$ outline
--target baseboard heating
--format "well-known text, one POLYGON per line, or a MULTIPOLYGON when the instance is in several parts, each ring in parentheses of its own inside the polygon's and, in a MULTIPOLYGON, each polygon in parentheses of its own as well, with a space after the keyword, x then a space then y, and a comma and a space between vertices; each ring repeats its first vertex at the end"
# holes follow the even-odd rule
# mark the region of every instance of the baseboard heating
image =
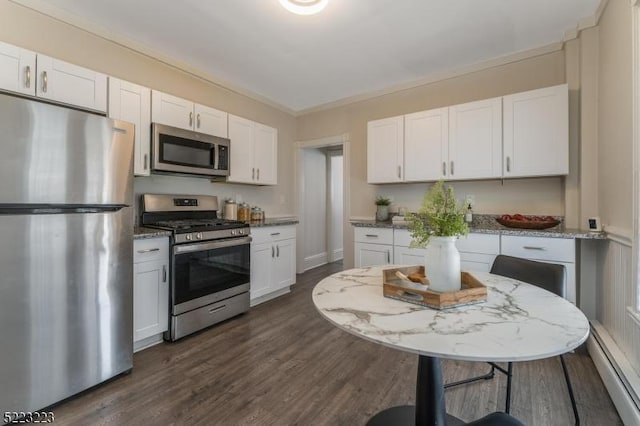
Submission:
POLYGON ((587 343, 589 353, 621 418, 625 425, 640 425, 640 378, 604 327, 596 321, 591 321, 591 335, 587 343))

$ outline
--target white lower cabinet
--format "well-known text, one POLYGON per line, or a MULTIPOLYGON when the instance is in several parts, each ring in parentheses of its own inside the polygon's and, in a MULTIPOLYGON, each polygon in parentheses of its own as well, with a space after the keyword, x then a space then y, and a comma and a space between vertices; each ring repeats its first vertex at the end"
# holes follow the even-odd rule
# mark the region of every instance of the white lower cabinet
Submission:
POLYGON ((378 265, 394 264, 393 229, 387 228, 380 228, 358 227, 354 229, 355 243, 355 267, 365 267, 378 265))
POLYGON ((296 233, 294 225, 252 228, 251 259, 251 278, 250 290, 251 304, 255 305, 288 292, 291 285, 295 284, 296 233))
POLYGON ((513 236, 502 236, 502 254, 539 261, 564 265, 566 270, 566 299, 575 304, 576 304, 577 295, 576 284, 575 248, 575 239, 569 238, 555 238, 535 237, 513 236))
POLYGON ((168 330, 169 302, 169 250, 167 237, 134 240, 134 290, 133 294, 134 308, 134 351, 140 350, 162 341, 162 333, 168 330))
MULTIPOLYGON (((471 233, 466 236, 459 238, 456 243, 461 259, 461 270, 468 271, 489 272, 497 255, 501 254, 533 260, 563 265, 566 269, 567 289, 567 299, 575 304, 577 299, 575 239, 571 238, 554 238, 471 233)), ((356 227, 354 231, 355 253, 355 267, 363 267, 388 264, 407 265, 424 264, 425 249, 417 248, 409 248, 411 237, 409 230, 368 227, 356 227)))

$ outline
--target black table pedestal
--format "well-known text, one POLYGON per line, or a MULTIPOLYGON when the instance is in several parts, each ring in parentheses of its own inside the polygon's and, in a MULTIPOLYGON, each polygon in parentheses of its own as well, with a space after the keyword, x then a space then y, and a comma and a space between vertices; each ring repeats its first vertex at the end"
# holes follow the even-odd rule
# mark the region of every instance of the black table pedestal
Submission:
POLYGON ((416 406, 398 406, 383 410, 370 419, 367 425, 376 426, 414 425, 419 426, 456 426, 466 424, 461 420, 446 413, 443 381, 439 358, 420 355, 418 369, 416 387, 416 406))

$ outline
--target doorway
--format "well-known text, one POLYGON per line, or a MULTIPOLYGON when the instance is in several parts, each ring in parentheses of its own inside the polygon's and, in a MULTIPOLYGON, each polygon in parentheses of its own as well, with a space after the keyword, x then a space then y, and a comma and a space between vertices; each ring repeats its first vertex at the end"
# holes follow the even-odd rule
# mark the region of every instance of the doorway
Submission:
POLYGON ((297 237, 297 272, 301 273, 325 264, 343 259, 344 235, 343 230, 346 222, 348 206, 348 194, 347 176, 349 143, 346 135, 339 136, 309 141, 298 142, 296 152, 297 175, 298 217, 299 223, 297 237))

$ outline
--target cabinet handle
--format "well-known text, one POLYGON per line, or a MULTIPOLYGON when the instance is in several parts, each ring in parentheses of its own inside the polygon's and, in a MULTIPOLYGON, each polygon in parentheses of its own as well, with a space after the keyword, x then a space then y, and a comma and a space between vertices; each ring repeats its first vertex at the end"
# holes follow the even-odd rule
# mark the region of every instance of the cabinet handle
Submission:
POLYGON ((196 118, 196 122, 197 128, 200 128, 201 124, 201 118, 200 114, 197 114, 196 118))
POLYGON ((280 232, 275 232, 277 233, 272 233, 269 235, 274 236, 280 235, 280 232))
POLYGON ((146 170, 147 170, 148 166, 148 154, 144 154, 143 169, 146 170))
POLYGON ((276 248, 276 257, 279 257, 279 245, 277 245, 276 248))
POLYGON ((378 238, 378 235, 374 234, 367 234, 364 236, 368 237, 373 238, 378 238))
POLYGON ((189 115, 189 126, 192 127, 193 125, 193 112, 190 112, 189 115))
POLYGON ((450 163, 450 172, 453 177, 454 174, 454 163, 452 160, 450 163))
POLYGON ((533 250, 544 251, 547 249, 543 247, 531 246, 523 246, 524 249, 529 250, 533 250))
POLYGON ((257 167, 256 180, 260 180, 260 169, 258 168, 257 167))
POLYGON ((143 254, 143 253, 156 252, 160 250, 159 248, 150 248, 152 249, 148 249, 138 250, 138 253, 143 254))
POLYGON ((252 168, 252 180, 255 180, 255 168, 252 168))
POLYGON ((45 71, 43 71, 42 75, 43 81, 43 85, 42 89, 43 93, 46 93, 47 91, 48 83, 47 72, 45 71))
POLYGON ((163 282, 167 282, 167 272, 166 265, 163 265, 163 282))
POLYGON ((30 66, 26 66, 25 73, 25 84, 26 88, 30 88, 31 72, 30 66))
POLYGON ((443 162, 442 165, 442 175, 445 176, 446 176, 446 162, 443 162))
POLYGON ((390 263, 391 263, 390 256, 390 251, 387 251, 387 262, 390 263))
POLYGON ((275 256, 275 251, 274 246, 270 247, 272 248, 272 258, 276 257, 275 256))
POLYGON ((398 179, 401 179, 401 167, 402 166, 398 165, 398 179))
POLYGON ((510 172, 510 158, 508 155, 506 158, 506 166, 507 172, 510 172))

